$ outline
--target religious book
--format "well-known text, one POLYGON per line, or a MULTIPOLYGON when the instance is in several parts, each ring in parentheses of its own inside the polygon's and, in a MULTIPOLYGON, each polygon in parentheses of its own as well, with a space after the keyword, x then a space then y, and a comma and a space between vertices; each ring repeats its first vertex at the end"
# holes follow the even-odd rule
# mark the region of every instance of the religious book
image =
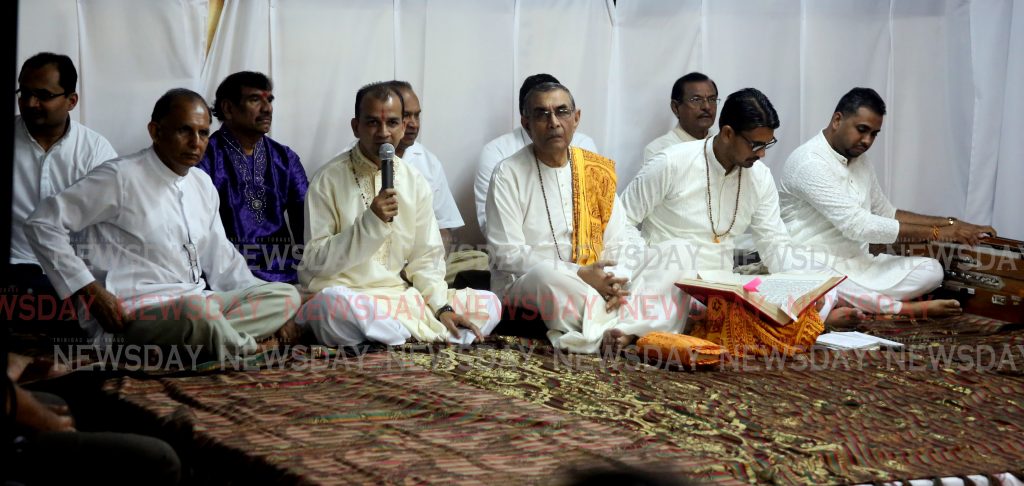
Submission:
POLYGON ((831 274, 807 273, 779 273, 768 275, 740 275, 725 271, 700 271, 697 279, 682 279, 675 284, 689 295, 706 305, 710 297, 719 296, 731 301, 738 302, 759 315, 768 322, 785 325, 797 320, 801 314, 818 300, 844 280, 847 276, 838 276, 831 274))
POLYGON ((899 348, 904 347, 902 343, 897 342, 855 331, 849 332, 830 332, 821 334, 816 340, 816 344, 829 349, 838 350, 850 350, 859 349, 868 350, 884 348, 899 348))

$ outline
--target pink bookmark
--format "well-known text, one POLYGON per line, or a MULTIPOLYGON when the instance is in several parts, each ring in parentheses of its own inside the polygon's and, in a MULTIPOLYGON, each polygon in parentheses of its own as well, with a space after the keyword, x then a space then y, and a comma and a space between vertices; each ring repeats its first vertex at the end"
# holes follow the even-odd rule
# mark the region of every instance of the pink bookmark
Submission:
POLYGON ((761 279, 758 277, 756 277, 743 286, 743 289, 749 292, 757 292, 757 289, 761 282, 761 279))

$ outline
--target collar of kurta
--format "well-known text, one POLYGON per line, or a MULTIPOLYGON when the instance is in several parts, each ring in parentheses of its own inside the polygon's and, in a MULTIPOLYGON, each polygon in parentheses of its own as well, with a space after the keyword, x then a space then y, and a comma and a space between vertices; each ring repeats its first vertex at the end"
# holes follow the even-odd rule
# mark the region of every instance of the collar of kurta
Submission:
POLYGON ((68 117, 65 124, 65 133, 50 147, 49 151, 44 150, 28 129, 23 117, 19 116, 18 119, 23 134, 35 147, 44 152, 52 151, 56 149, 68 139, 72 136, 72 131, 77 128, 75 123, 68 117))
POLYGON ((170 184, 177 184, 184 180, 188 173, 184 176, 180 176, 169 168, 160 158, 152 145, 149 149, 149 160, 155 165, 154 172, 160 179, 170 184))
POLYGON ((848 159, 833 149, 833 148, 825 137, 823 130, 816 135, 816 142, 824 148, 825 153, 829 154, 834 160, 845 166, 849 166, 849 164, 856 162, 860 157, 848 159))
MULTIPOLYGON (((376 173, 380 171, 379 167, 372 161, 362 153, 357 142, 357 144, 351 148, 350 156, 355 170, 360 176, 371 176, 375 177, 376 173)), ((397 156, 393 159, 396 170, 400 160, 397 156)))
POLYGON ((683 141, 694 141, 699 139, 693 136, 686 131, 677 123, 676 127, 673 130, 678 138, 683 141))
POLYGON ((707 157, 710 174, 723 178, 737 176, 740 172, 739 168, 737 165, 731 173, 726 173, 725 169, 716 157, 713 148, 714 142, 712 138, 711 143, 705 142, 705 153, 707 157))

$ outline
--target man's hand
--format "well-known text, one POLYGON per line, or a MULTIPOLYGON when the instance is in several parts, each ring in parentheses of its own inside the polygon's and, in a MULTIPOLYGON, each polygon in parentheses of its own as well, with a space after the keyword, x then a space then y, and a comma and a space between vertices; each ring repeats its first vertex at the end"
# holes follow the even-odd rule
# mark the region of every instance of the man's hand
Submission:
POLYGON ((610 312, 619 308, 624 302, 625 297, 630 293, 624 288, 629 279, 617 277, 613 274, 604 270, 605 267, 615 265, 614 261, 600 260, 588 266, 582 267, 578 270, 577 275, 585 282, 596 290, 606 301, 606 310, 610 312))
POLYGON ((124 330, 125 318, 121 307, 116 297, 95 281, 93 281, 75 293, 76 296, 84 297, 90 313, 98 322, 105 331, 113 333, 121 332, 124 330))
POLYGON ((376 216, 385 222, 391 222, 398 213, 398 205, 397 192, 393 187, 382 191, 371 201, 370 208, 376 216))
POLYGON ((987 232, 990 236, 995 236, 995 230, 989 226, 980 226, 968 223, 958 222, 955 224, 941 227, 939 233, 939 241, 952 241, 972 246, 976 246, 987 232))
POLYGON ((467 319, 463 316, 451 311, 441 313, 439 317, 440 322, 448 329, 452 336, 458 338, 460 335, 459 328, 464 328, 470 330, 476 337, 479 342, 485 339, 481 331, 467 319))

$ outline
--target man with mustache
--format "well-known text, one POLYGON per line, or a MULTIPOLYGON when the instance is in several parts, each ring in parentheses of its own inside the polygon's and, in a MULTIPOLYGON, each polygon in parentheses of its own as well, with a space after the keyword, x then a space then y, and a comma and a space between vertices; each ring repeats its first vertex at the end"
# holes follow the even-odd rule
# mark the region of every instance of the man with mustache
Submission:
POLYGON ((520 123, 532 142, 496 166, 487 195, 487 242, 492 251, 491 288, 524 319, 540 317, 548 328, 547 336, 554 346, 574 352, 595 353, 604 345, 617 346, 616 336, 621 335, 618 309, 627 293, 625 289, 632 275, 628 268, 618 267, 612 259, 623 247, 640 242, 625 224, 625 212, 616 193, 616 176, 614 162, 595 153, 570 145, 581 115, 567 87, 550 81, 534 86, 525 96, 520 123))
POLYGON ((684 142, 704 139, 708 136, 716 118, 718 102, 718 92, 716 84, 707 76, 698 72, 691 72, 677 79, 672 88, 671 95, 670 108, 678 121, 678 125, 663 136, 657 138, 644 147, 643 158, 644 163, 650 160, 655 153, 673 145, 684 142))
MULTIPOLYGON (((486 200, 492 174, 500 162, 516 153, 531 142, 530 137, 522 126, 518 126, 513 130, 490 141, 481 150, 474 186, 475 203, 478 221, 482 233, 486 236, 486 200)), ((540 73, 526 77, 519 90, 518 104, 520 112, 525 108, 526 95, 536 86, 543 83, 561 83, 552 74, 540 73)), ((592 138, 581 132, 575 132, 570 144, 592 152, 599 152, 592 138)))
MULTIPOLYGON (((672 332, 681 331, 722 344, 732 351, 776 349, 787 354, 811 346, 824 327, 818 314, 805 314, 798 321, 777 329, 741 308, 727 312, 725 321, 711 314, 688 325, 691 299, 673 284, 681 278, 695 278, 698 271, 732 271, 734 264, 735 239, 749 229, 762 259, 771 273, 793 270, 795 253, 785 226, 779 215, 778 194, 770 169, 759 160, 776 142, 775 131, 780 125, 777 113, 768 98, 756 88, 746 88, 728 96, 719 115, 719 134, 706 139, 676 144, 654 154, 622 194, 629 224, 635 226, 642 223, 642 235, 651 248, 631 290, 638 300, 650 295, 669 300, 674 306, 662 306, 644 317, 649 326, 672 332)), ((833 294, 819 314, 827 315, 835 299, 833 294)))
POLYGON ((331 346, 354 346, 367 341, 399 346, 407 341, 469 343, 490 333, 500 318, 500 306, 493 293, 471 289, 449 290, 445 280, 444 250, 432 204, 432 190, 424 177, 398 156, 393 159, 393 188, 383 188, 379 148, 386 143, 398 146, 404 134, 406 109, 400 91, 389 81, 364 86, 357 92, 351 127, 358 143, 326 163, 311 180, 305 203, 306 245, 299 271, 300 283, 316 294, 301 309, 295 321, 312 332, 319 342, 331 346))
POLYGON ((871 313, 900 313, 932 318, 959 314, 961 310, 957 300, 904 301, 922 296, 941 285, 944 269, 932 258, 883 255, 872 256, 867 249, 869 244, 889 244, 901 239, 920 241, 931 239, 976 244, 984 234, 996 235, 993 227, 976 225, 948 217, 926 216, 895 208, 883 193, 865 153, 871 147, 880 131, 886 110, 884 101, 872 88, 854 88, 841 98, 827 126, 790 155, 782 168, 779 187, 781 214, 795 242, 813 247, 818 261, 832 259, 829 266, 849 277, 839 288, 840 304, 871 313))
POLYGON ((297 290, 291 285, 257 279, 225 235, 218 209, 220 198, 205 172, 193 169, 201 161, 210 133, 211 115, 203 97, 192 91, 182 88, 169 90, 155 103, 148 129, 153 145, 132 155, 106 162, 62 192, 44 200, 26 222, 25 234, 60 298, 79 297, 80 323, 96 344, 109 344, 116 339, 130 345, 162 345, 184 355, 224 360, 258 352, 257 340, 269 339, 295 314, 300 304, 297 290), (69 233, 82 232, 84 236, 78 256, 69 242, 69 233))
POLYGON ((35 55, 25 61, 18 78, 19 88, 16 93, 21 114, 15 118, 11 243, 10 256, 11 272, 3 278, 20 293, 30 293, 38 298, 43 295, 56 296, 25 236, 23 229, 26 220, 42 200, 63 190, 107 160, 117 158, 117 153, 103 136, 71 119, 68 113, 78 105, 79 97, 76 88, 78 74, 71 59, 64 55, 44 52, 35 55))
POLYGON ((288 147, 266 136, 271 128, 274 98, 270 79, 258 72, 242 71, 227 76, 217 88, 213 113, 223 124, 210 138, 209 145, 198 167, 207 172, 220 195, 221 216, 228 239, 237 246, 257 277, 265 280, 292 283, 297 282, 297 269, 303 237, 303 204, 308 182, 300 157, 288 147))

